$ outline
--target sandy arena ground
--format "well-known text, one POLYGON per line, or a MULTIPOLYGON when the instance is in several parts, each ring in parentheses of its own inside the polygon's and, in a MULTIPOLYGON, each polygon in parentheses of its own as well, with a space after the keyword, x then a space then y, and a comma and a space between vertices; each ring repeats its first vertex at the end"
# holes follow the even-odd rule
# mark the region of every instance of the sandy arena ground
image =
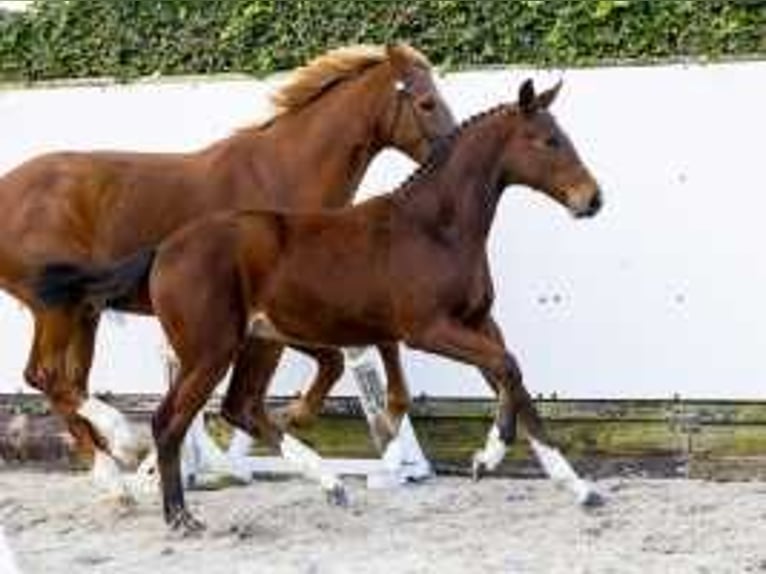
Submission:
POLYGON ((439 478, 427 484, 393 491, 368 491, 360 480, 349 480, 351 503, 347 509, 329 507, 314 485, 300 480, 259 482, 250 486, 190 494, 191 507, 208 522, 208 531, 199 539, 180 539, 166 533, 157 501, 149 500, 129 512, 93 499, 86 475, 11 470, 0 472, 0 519, 24 573, 183 574, 296 573, 300 574, 373 573, 399 574, 410 573, 460 574, 501 573, 725 573, 766 572, 766 483, 716 483, 676 480, 610 480, 599 483, 610 502, 601 509, 585 512, 574 506, 568 494, 541 480, 488 479, 477 484, 461 478, 439 478))

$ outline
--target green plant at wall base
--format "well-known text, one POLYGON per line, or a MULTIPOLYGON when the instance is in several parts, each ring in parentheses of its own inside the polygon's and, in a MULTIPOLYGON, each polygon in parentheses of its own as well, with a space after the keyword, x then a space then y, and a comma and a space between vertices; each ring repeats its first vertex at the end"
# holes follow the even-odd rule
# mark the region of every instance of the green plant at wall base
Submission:
POLYGON ((685 57, 712 59, 735 56, 760 56, 766 54, 766 0, 48 0, 37 0, 30 11, 20 14, 0 13, 0 79, 22 81, 66 77, 112 76, 124 79, 147 74, 194 74, 224 72, 263 74, 293 67, 329 47, 360 42, 409 41, 427 53, 434 62, 449 67, 507 64, 577 66, 618 61, 646 62, 659 59, 685 57))

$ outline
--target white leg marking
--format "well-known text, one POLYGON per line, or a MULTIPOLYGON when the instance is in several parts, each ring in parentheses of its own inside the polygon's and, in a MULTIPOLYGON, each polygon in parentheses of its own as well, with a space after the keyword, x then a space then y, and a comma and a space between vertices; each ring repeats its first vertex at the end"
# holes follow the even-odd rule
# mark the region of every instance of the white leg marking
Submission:
POLYGON ((559 450, 544 444, 529 436, 530 445, 546 473, 553 481, 561 484, 567 488, 575 495, 577 502, 583 505, 593 505, 601 502, 601 497, 591 484, 579 477, 576 472, 559 450))
POLYGON ((110 455, 100 450, 96 449, 94 456, 94 462, 91 474, 92 480, 95 486, 105 494, 107 498, 122 501, 132 501, 133 499, 122 476, 118 465, 110 455))
POLYGON ((90 397, 78 408, 78 413, 92 423, 96 429, 107 441, 111 452, 116 458, 125 464, 131 465, 135 463, 137 446, 137 442, 133 432, 126 418, 117 409, 94 397, 90 397))
POLYGON ((227 477, 233 477, 240 482, 249 482, 252 475, 248 472, 240 472, 233 464, 208 433, 204 425, 204 416, 201 412, 193 421, 184 440, 182 448, 182 474, 185 482, 188 486, 192 481, 198 485, 212 485, 227 477))
MULTIPOLYGON (((408 416, 404 415, 400 423, 397 435, 388 443, 381 457, 385 471, 368 475, 368 488, 385 488, 430 477, 433 473, 430 464, 424 455, 408 416)), ((372 347, 344 347, 344 355, 354 377, 359 393, 360 401, 371 429, 375 432, 377 417, 387 417, 385 410, 385 378, 371 353, 372 347)), ((378 438, 378 443, 383 440, 378 438)))
POLYGON ((306 477, 319 482, 323 490, 331 492, 345 489, 340 479, 335 475, 323 468, 323 462, 318 453, 288 433, 285 433, 280 446, 283 457, 297 467, 306 477))
POLYGON ((432 476, 433 472, 430 463, 425 457, 417 440, 409 417, 405 415, 401 421, 397 435, 388 445, 382 457, 383 463, 386 468, 397 476, 400 483, 421 480, 432 476))
POLYGON ((238 460, 248 456, 251 448, 255 441, 250 435, 245 432, 235 428, 227 452, 227 456, 231 459, 238 460))
POLYGON ((500 432, 498 426, 493 424, 488 434, 484 448, 476 452, 474 456, 474 466, 481 465, 490 471, 495 469, 503 460, 507 451, 507 446, 500 437, 500 432))
POLYGON ((250 435, 243 431, 235 429, 228 448, 225 454, 227 459, 239 477, 248 482, 252 481, 252 477, 251 465, 248 457, 251 449, 255 441, 250 435))
POLYGON ((160 492, 160 481, 156 450, 153 448, 140 464, 134 474, 130 476, 127 482, 128 491, 134 498, 138 498, 156 495, 160 492))

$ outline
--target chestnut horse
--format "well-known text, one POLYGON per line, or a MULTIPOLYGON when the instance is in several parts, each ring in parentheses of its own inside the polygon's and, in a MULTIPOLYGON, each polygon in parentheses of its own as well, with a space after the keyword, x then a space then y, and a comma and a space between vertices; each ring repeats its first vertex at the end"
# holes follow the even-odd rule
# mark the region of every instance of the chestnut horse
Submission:
MULTIPOLYGON (((383 149, 391 145, 421 163, 456 124, 434 84, 426 57, 402 43, 388 47, 360 46, 332 50, 299 69, 274 96, 275 116, 270 121, 250 127, 193 154, 149 154, 110 152, 48 154, 28 161, 0 179, 0 212, 4 213, 0 234, 0 287, 24 302, 34 314, 34 340, 24 375, 29 384, 46 394, 55 412, 64 417, 81 450, 96 454, 96 467, 117 468, 109 454, 125 462, 131 461, 134 442, 122 416, 109 406, 87 395, 87 381, 100 314, 76 309, 46 309, 39 305, 29 287, 30 270, 48 261, 67 260, 87 264, 103 264, 155 244, 190 220, 217 210, 270 207, 303 210, 339 207, 349 203, 370 161, 383 149)), ((305 349, 321 363, 313 385, 302 402, 317 403, 311 397, 326 394, 327 380, 335 380, 344 363, 339 349, 305 349)), ((269 378, 279 360, 282 344, 253 346, 250 362, 259 377, 269 378)), ((392 386, 404 385, 395 378, 401 374, 397 346, 380 347, 392 386)), ((151 304, 144 291, 120 301, 119 309, 151 314, 151 304)), ((295 416, 306 410, 301 402, 290 410, 295 416)))
POLYGON ((522 184, 540 190, 578 217, 594 216, 602 206, 599 187, 548 110, 560 86, 536 96, 530 80, 522 84, 517 105, 504 104, 467 121, 454 133, 447 148, 394 192, 333 212, 301 214, 261 210, 217 214, 188 225, 157 245, 107 267, 85 267, 64 263, 46 266, 37 277, 35 290, 43 305, 97 310, 132 296, 148 280, 151 303, 180 362, 179 376, 154 415, 153 430, 156 439, 166 522, 172 527, 192 531, 203 527, 186 509, 179 471, 179 447, 189 424, 234 361, 235 368, 228 392, 256 398, 256 404, 223 413, 234 425, 262 438, 334 496, 344 492, 339 479, 322 468, 318 454, 270 422, 264 407, 265 386, 248 374, 249 355, 240 353, 245 341, 269 340, 318 347, 405 343, 409 346, 477 366, 491 379, 499 399, 498 415, 483 453, 488 466, 499 463, 515 433, 516 414, 525 426, 533 448, 552 477, 567 481, 585 505, 599 501, 597 493, 576 475, 563 456, 551 444, 523 382, 520 370, 489 313, 493 297, 487 262, 486 242, 502 192, 510 184, 522 184))

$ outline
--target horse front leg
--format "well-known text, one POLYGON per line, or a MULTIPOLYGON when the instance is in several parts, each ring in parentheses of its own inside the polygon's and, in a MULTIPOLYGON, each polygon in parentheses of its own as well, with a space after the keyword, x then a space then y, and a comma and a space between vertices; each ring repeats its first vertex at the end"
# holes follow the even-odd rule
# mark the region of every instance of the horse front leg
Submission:
POLYGON ((502 462, 508 446, 515 439, 515 422, 517 413, 525 428, 533 451, 550 478, 571 490, 580 504, 590 506, 601 504, 604 500, 591 485, 579 477, 565 457, 551 443, 542 420, 523 382, 521 371, 515 358, 506 348, 499 329, 493 320, 489 320, 478 329, 472 329, 458 322, 448 320, 440 321, 413 342, 413 346, 471 364, 479 368, 489 380, 489 384, 497 390, 499 403, 495 421, 489 433, 485 447, 475 454, 473 462, 474 473, 479 476, 484 469, 492 470, 502 462))

